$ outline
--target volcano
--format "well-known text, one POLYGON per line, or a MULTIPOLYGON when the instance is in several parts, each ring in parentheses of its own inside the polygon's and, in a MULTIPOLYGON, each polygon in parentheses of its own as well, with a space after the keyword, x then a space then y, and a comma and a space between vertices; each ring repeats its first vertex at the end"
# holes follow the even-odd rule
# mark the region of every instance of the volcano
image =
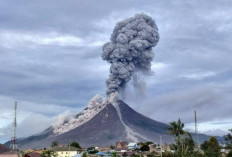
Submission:
POLYGON ((79 142, 81 146, 85 147, 94 146, 99 146, 114 145, 118 141, 149 141, 158 142, 160 138, 160 135, 163 135, 163 140, 169 142, 173 141, 171 137, 167 135, 167 131, 168 125, 151 119, 139 113, 134 110, 121 100, 117 100, 117 104, 116 106, 111 103, 103 104, 104 99, 100 96, 95 96, 90 102, 87 107, 80 113, 71 118, 64 118, 39 134, 35 135, 25 138, 18 139, 18 145, 20 149, 31 148, 42 148, 50 146, 53 141, 57 141, 62 144, 67 144, 73 141, 79 142))
MULTIPOLYGON (((162 139, 164 143, 173 143, 173 138, 168 135, 167 128, 170 126, 161 122, 156 121, 145 116, 137 112, 130 107, 124 102, 120 100, 117 100, 116 103, 106 103, 104 98, 98 95, 91 99, 91 100, 87 107, 80 113, 71 117, 63 117, 62 120, 59 120, 49 128, 38 134, 25 138, 18 139, 18 146, 20 149, 33 148, 40 148, 49 147, 53 141, 57 141, 61 144, 68 144, 73 141, 77 141, 82 147, 99 146, 105 146, 114 145, 118 141, 138 142, 139 141, 152 141, 155 143, 159 143, 160 139, 160 135, 162 135, 162 139)), ((209 136, 205 135, 199 135, 201 142, 209 138, 209 136)), ((10 145, 9 141, 6 145, 10 145)))

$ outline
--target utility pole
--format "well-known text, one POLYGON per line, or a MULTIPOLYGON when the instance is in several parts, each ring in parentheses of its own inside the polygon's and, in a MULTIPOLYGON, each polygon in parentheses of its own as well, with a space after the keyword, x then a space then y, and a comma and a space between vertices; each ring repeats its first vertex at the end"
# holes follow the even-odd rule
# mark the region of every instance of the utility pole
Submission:
POLYGON ((197 113, 198 112, 194 111, 194 117, 195 123, 195 127, 196 141, 196 145, 198 149, 199 140, 198 137, 198 131, 197 118, 197 113))
POLYGON ((161 153, 161 157, 162 157, 162 135, 160 135, 160 143, 161 153))
POLYGON ((17 151, 17 146, 16 141, 17 137, 16 139, 17 124, 17 102, 15 102, 14 105, 14 114, 12 128, 13 128, 13 132, 11 142, 11 150, 13 151, 17 151))

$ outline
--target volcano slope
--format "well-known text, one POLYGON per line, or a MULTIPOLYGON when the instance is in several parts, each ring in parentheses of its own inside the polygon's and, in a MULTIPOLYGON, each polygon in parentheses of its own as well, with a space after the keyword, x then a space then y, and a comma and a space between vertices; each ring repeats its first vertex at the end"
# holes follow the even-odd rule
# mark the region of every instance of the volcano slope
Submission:
MULTIPOLYGON (((73 141, 79 142, 81 146, 85 147, 96 146, 101 146, 114 145, 118 141, 126 141, 130 142, 132 141, 136 142, 141 141, 152 141, 155 143, 159 143, 160 135, 162 135, 162 139, 164 143, 173 143, 174 141, 172 137, 168 135, 167 129, 170 125, 156 121, 145 116, 139 113, 134 110, 121 100, 117 100, 116 106, 110 103, 106 105, 90 119, 80 125, 78 125, 72 129, 57 133, 53 125, 44 131, 42 133, 25 138, 18 139, 18 145, 20 149, 33 148, 40 148, 49 147, 53 141, 57 141, 61 144, 67 144, 73 141)), ((200 142, 208 139, 209 136, 201 134, 199 136, 200 142)), ((76 115, 77 119, 80 114, 76 115)), ((9 141, 6 145, 10 145, 9 141)), ((88 107, 84 110, 88 110, 89 106, 88 107)), ((194 139, 195 134, 192 134, 194 139)), ((63 123, 67 123, 67 119, 66 121, 63 123)))
MULTIPOLYGON (((31 136, 26 138, 22 138, 18 140, 18 144, 20 149, 31 148, 41 148, 50 146, 53 141, 57 141, 63 144, 67 144, 73 141, 78 141, 81 145, 85 147, 92 146, 103 146, 115 144, 118 141, 147 141, 153 141, 158 143, 161 134, 165 142, 173 142, 172 138, 167 135, 167 131, 168 125, 151 119, 142 115, 131 108, 127 104, 120 100, 116 101, 118 106, 116 107, 110 103, 108 104, 99 112, 92 118, 86 122, 68 131, 59 133, 59 134, 55 133, 53 125, 41 133, 36 135, 31 136)), ((5 144, 9 145, 9 142, 5 144)))

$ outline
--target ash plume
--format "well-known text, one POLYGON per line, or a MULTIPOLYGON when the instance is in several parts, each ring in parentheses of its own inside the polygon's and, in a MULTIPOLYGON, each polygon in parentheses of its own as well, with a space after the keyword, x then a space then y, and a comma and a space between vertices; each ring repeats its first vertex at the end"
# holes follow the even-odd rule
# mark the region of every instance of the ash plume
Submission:
POLYGON ((103 47, 102 59, 105 60, 111 64, 109 77, 106 82, 107 86, 107 90, 106 92, 108 96, 114 93, 119 93, 126 86, 127 82, 131 80, 136 72, 138 72, 146 75, 151 73, 151 62, 154 56, 152 49, 158 43, 159 39, 158 29, 156 25, 154 20, 149 16, 144 14, 137 14, 135 16, 119 22, 116 25, 111 36, 110 42, 105 43, 103 47))

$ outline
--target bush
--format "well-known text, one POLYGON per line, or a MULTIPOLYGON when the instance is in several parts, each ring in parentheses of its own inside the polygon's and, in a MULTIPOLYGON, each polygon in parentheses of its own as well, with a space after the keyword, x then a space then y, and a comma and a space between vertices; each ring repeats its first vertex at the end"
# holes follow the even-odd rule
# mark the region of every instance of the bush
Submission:
POLYGON ((80 143, 78 143, 74 141, 74 142, 71 143, 70 146, 81 149, 80 145, 78 144, 80 143))
POLYGON ((201 148, 204 152, 206 157, 221 157, 222 155, 220 151, 220 147, 218 142, 216 138, 214 137, 210 137, 210 139, 201 144, 201 148))
POLYGON ((150 149, 148 145, 141 145, 143 146, 139 149, 142 151, 149 151, 150 149))
POLYGON ((227 153, 226 157, 232 157, 232 150, 230 150, 228 154, 227 153))
POLYGON ((166 151, 162 153, 162 156, 165 157, 174 157, 173 153, 170 152, 170 151, 166 151))
POLYGON ((41 157, 56 157, 59 155, 53 150, 46 150, 42 152, 41 157))

